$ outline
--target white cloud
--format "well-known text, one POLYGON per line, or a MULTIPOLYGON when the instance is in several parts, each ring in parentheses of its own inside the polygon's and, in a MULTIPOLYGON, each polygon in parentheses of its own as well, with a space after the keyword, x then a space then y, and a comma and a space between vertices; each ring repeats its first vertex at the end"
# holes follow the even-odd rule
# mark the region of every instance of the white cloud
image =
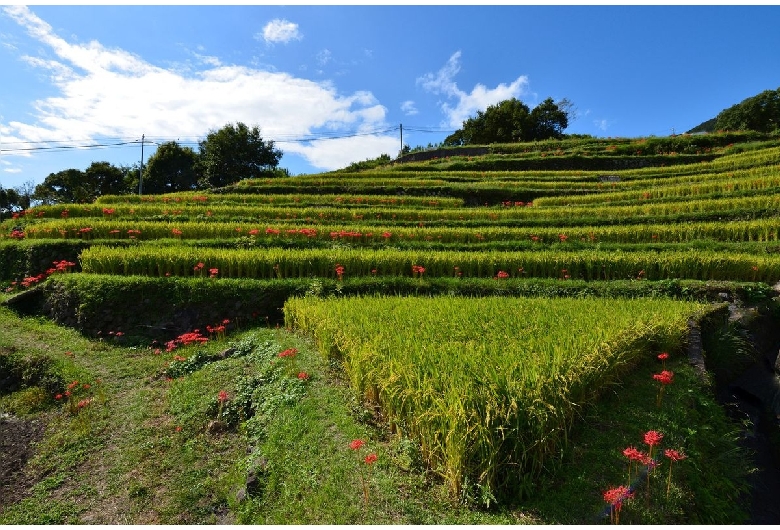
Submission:
POLYGON ((610 126, 611 126, 613 122, 611 122, 606 119, 595 119, 597 120, 593 120, 594 125, 601 130, 606 132, 609 127, 610 126))
POLYGON ((261 37, 265 42, 270 44, 277 43, 287 43, 293 40, 301 40, 303 36, 298 29, 298 25, 283 19, 275 19, 267 23, 263 28, 262 33, 256 37, 261 37))
POLYGON ((406 115, 410 116, 418 114, 418 110, 415 106, 415 101, 407 100, 402 103, 400 107, 401 111, 406 115))
POLYGON ((528 86, 528 76, 520 76, 508 85, 502 83, 491 90, 479 83, 468 93, 460 89, 454 79, 460 70, 460 62, 461 52, 457 51, 452 55, 445 66, 435 73, 428 73, 416 80, 424 89, 434 94, 441 95, 450 100, 455 100, 453 105, 447 101, 441 102, 441 108, 447 118, 446 126, 457 128, 461 127, 464 121, 475 114, 477 110, 483 110, 490 106, 506 99, 517 98, 524 94, 528 86))
POLYGON ((318 52, 316 56, 317 64, 321 66, 325 66, 327 64, 332 61, 332 54, 329 49, 324 49, 318 52))
POLYGON ((5 7, 5 12, 39 41, 49 47, 53 58, 23 57, 29 64, 45 71, 57 93, 52 96, 34 101, 31 120, 6 122, 3 134, 4 140, 11 138, 21 141, 81 140, 102 137, 138 137, 142 134, 159 137, 203 137, 211 130, 240 121, 250 126, 258 125, 264 138, 278 142, 315 136, 323 131, 348 133, 358 130, 367 135, 339 140, 310 142, 306 145, 285 143, 282 151, 301 154, 317 169, 338 169, 341 163, 375 157, 387 151, 391 142, 384 136, 370 133, 385 128, 386 110, 369 91, 343 95, 330 82, 316 82, 284 73, 237 65, 224 65, 215 57, 208 57, 205 64, 187 71, 180 71, 158 67, 124 50, 109 49, 94 41, 87 44, 72 44, 57 36, 49 25, 23 6, 5 7))
POLYGON ((6 173, 16 174, 22 172, 22 169, 18 168, 6 168, 8 169, 3 169, 3 172, 6 173))

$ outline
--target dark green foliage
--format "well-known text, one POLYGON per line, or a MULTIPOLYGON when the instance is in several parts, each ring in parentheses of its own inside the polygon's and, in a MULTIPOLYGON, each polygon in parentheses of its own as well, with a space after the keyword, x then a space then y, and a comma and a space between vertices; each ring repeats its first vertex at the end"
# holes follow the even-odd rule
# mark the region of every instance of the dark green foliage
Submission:
POLYGON ((149 158, 144 171, 142 186, 142 192, 146 194, 158 194, 192 190, 196 188, 200 176, 197 171, 198 159, 198 154, 188 147, 181 147, 175 140, 161 144, 153 155, 149 158))
POLYGON ((2 350, 0 354, 0 395, 8 394, 24 388, 37 387, 42 388, 49 397, 65 388, 65 382, 59 371, 59 366, 49 356, 38 354, 25 357, 11 351, 2 350))
POLYGON ((767 90, 746 99, 720 112, 717 116, 706 121, 691 129, 687 133, 698 133, 702 132, 711 133, 717 131, 757 131, 767 133, 776 132, 780 126, 780 87, 776 90, 767 90))
POLYGON ((93 162, 84 172, 73 168, 50 174, 42 183, 36 186, 32 198, 46 204, 69 203, 89 203, 94 201, 98 196, 110 194, 123 194, 129 191, 128 185, 126 181, 127 173, 124 169, 116 167, 107 162, 93 162))
POLYGON ((90 246, 90 242, 78 240, 59 241, 53 240, 37 240, 9 241, 0 241, 0 281, 19 281, 24 277, 37 275, 52 267, 54 261, 68 260, 77 264, 73 271, 79 271, 78 258, 82 250, 90 246))
POLYGON ((283 153, 275 148, 272 140, 264 141, 257 126, 250 128, 239 121, 236 125, 229 124, 216 131, 211 131, 199 145, 199 164, 202 175, 199 188, 219 188, 246 178, 260 178, 268 175, 268 171, 276 168, 283 153))
POLYGON ((289 297, 309 294, 323 297, 365 294, 412 295, 513 296, 538 296, 663 297, 692 300, 719 300, 718 292, 726 292, 737 298, 767 299, 772 293, 770 286, 759 284, 670 280, 656 282, 630 280, 596 281, 539 279, 439 278, 383 277, 357 277, 339 281, 327 278, 267 280, 124 276, 68 274, 52 277, 44 286, 48 315, 59 323, 70 325, 91 336, 107 336, 108 331, 123 331, 125 341, 147 343, 155 339, 161 344, 183 333, 197 329, 203 330, 228 318, 235 327, 274 325, 283 321, 282 307, 289 297))
POLYGON ((20 207, 20 197, 18 192, 13 189, 5 189, 0 184, 0 221, 10 217, 10 212, 20 207))
POLYGON ((490 106, 484 111, 477 111, 477 115, 463 122, 463 127, 445 139, 443 144, 447 146, 480 145, 498 143, 526 142, 551 138, 560 138, 564 129, 568 126, 570 104, 565 100, 556 104, 550 97, 546 99, 531 111, 526 104, 514 98, 490 106))
POLYGON ((752 130, 767 133, 776 132, 780 126, 780 88, 773 90, 767 90, 755 96, 746 99, 739 103, 721 112, 717 117, 715 126, 717 130, 752 130))

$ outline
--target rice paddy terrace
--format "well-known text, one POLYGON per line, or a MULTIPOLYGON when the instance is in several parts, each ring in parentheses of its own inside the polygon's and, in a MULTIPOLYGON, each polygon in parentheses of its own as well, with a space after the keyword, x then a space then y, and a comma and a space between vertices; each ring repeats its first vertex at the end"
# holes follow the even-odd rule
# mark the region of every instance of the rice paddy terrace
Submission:
MULTIPOLYGON (((351 388, 393 434, 417 443, 428 468, 444 482, 454 499, 479 498, 486 502, 534 498, 540 483, 570 455, 584 412, 614 385, 637 371, 662 372, 659 354, 686 359, 692 329, 718 330, 725 326, 723 299, 741 302, 769 301, 780 278, 780 137, 748 133, 723 134, 637 139, 579 139, 490 147, 487 155, 446 157, 296 177, 241 181, 225 189, 155 196, 102 196, 93 204, 38 205, 0 224, 0 280, 11 296, 6 303, 25 313, 43 314, 92 338, 121 335, 129 344, 176 344, 184 334, 229 321, 228 330, 281 325, 314 341, 323 358, 339 363, 351 388)), ((680 425, 661 425, 667 434, 655 460, 644 461, 644 474, 675 462, 659 455, 682 447, 695 456, 697 437, 680 425)), ((613 518, 639 488, 629 486, 606 503, 613 518)), ((686 492, 684 473, 676 489, 686 492)), ((187 356, 176 350, 179 363, 187 356)))

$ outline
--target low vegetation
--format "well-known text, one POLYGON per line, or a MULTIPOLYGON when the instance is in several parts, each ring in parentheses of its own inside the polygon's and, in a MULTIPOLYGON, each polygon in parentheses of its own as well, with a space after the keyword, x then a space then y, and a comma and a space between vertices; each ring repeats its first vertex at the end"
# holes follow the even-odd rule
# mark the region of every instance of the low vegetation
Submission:
POLYGON ((62 202, 25 209, 0 223, 0 374, 0 427, 45 425, 35 446, 17 446, 2 483, 1 524, 117 523, 386 524, 733 524, 746 522, 750 459, 739 443, 747 426, 733 423, 715 400, 715 386, 747 365, 743 344, 726 321, 722 300, 772 310, 780 269, 778 254, 778 138, 770 133, 724 133, 659 139, 566 139, 492 146, 484 156, 455 156, 298 177, 258 177, 203 191, 139 196, 105 194, 88 205, 62 202), (719 373, 702 376, 687 361, 697 327, 704 329, 704 363, 719 373))

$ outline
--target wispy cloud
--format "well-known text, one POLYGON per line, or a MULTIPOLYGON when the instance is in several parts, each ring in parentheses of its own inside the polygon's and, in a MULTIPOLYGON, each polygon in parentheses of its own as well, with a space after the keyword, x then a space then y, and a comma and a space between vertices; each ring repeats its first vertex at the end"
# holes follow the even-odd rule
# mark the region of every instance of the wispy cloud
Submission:
POLYGON ((460 64, 461 52, 457 51, 450 57, 445 66, 435 73, 428 73, 417 79, 417 83, 421 85, 426 90, 434 94, 444 96, 448 100, 441 103, 441 108, 446 117, 446 125, 455 128, 461 127, 463 122, 479 110, 483 110, 489 106, 507 99, 518 98, 526 92, 528 85, 528 76, 521 76, 508 84, 500 84, 492 90, 481 84, 476 84, 469 94, 460 89, 454 79, 461 69, 460 64), (454 103, 450 103, 454 99, 454 103))
MULTIPOLYGON (((316 82, 282 72, 273 72, 255 67, 221 64, 218 58, 203 56, 200 64, 187 71, 162 68, 124 50, 107 48, 95 41, 85 44, 73 44, 55 34, 50 26, 24 6, 8 6, 3 11, 46 47, 35 56, 25 55, 21 59, 48 74, 56 94, 32 102, 33 120, 6 122, 3 137, 23 141, 80 140, 99 137, 137 137, 143 134, 164 137, 203 137, 211 130, 239 121, 260 127, 264 138, 277 141, 285 153, 300 154, 318 169, 337 169, 357 159, 371 158, 397 148, 395 137, 370 132, 384 129, 387 110, 369 91, 341 94, 330 82, 316 82), (334 140, 304 143, 288 141, 323 133, 352 132, 365 131, 366 136, 334 140)), ((279 32, 270 31, 271 38, 279 38, 279 32)))
POLYGON ((402 103, 400 107, 401 111, 406 115, 410 116, 418 114, 418 111, 415 105, 415 101, 407 100, 402 103))
POLYGON ((316 58, 317 64, 320 66, 324 66, 328 64, 328 63, 332 61, 332 54, 329 49, 324 49, 317 53, 316 58))
POLYGON ((262 38, 265 42, 270 44, 281 43, 285 44, 293 40, 300 40, 304 37, 299 31, 297 24, 288 21, 284 19, 274 19, 266 24, 263 28, 261 33, 256 36, 262 38))
POLYGON ((610 126, 611 126, 613 122, 609 121, 606 119, 595 119, 597 120, 593 120, 594 125, 599 129, 606 132, 609 127, 610 126))

